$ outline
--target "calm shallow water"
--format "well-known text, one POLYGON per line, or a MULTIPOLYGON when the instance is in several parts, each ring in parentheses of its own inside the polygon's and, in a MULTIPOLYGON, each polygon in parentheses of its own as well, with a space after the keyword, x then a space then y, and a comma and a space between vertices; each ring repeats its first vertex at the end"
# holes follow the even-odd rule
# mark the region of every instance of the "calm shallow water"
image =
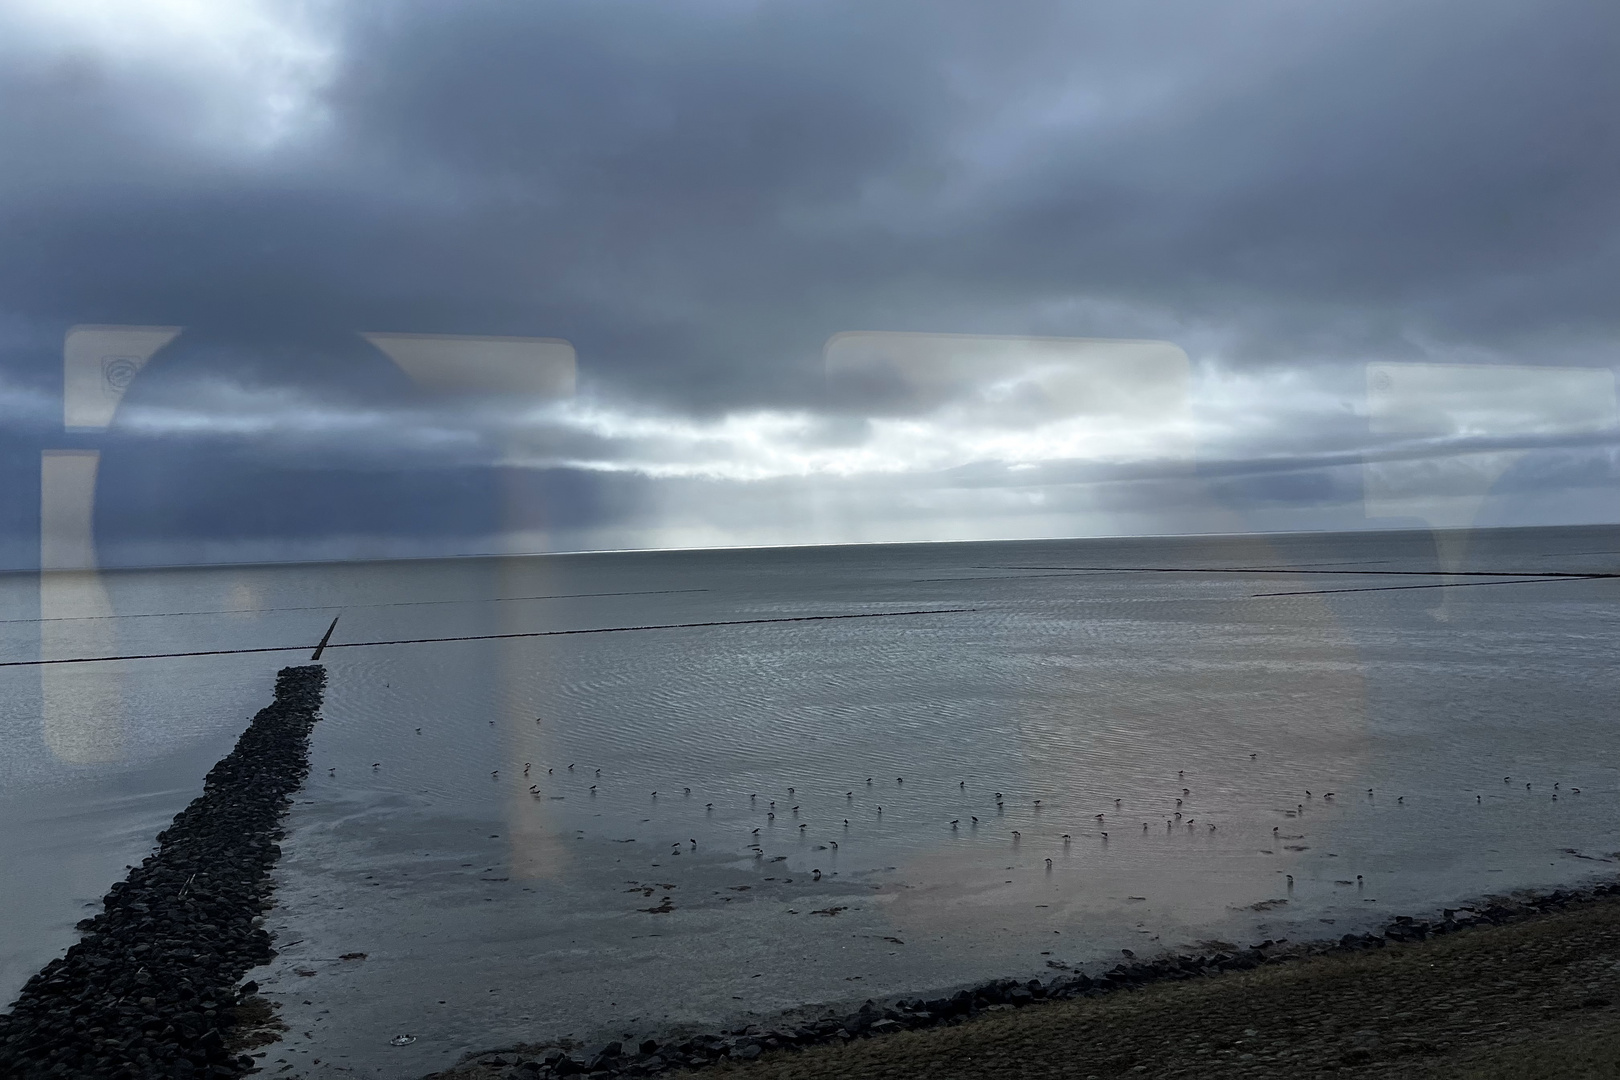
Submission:
MULTIPOLYGON (((1598 580, 1272 595, 1421 584, 1421 579, 1346 573, 1435 569, 1436 545, 1426 533, 617 554, 450 562, 117 573, 46 596, 49 613, 173 616, 1 624, 9 658, 312 643, 341 608, 335 642, 965 607, 951 614, 333 649, 311 780, 293 811, 271 924, 283 956, 259 975, 293 1029, 273 1054, 304 1072, 417 1076, 479 1046, 568 1034, 583 1038, 960 983, 1225 940, 1332 935, 1491 891, 1568 882, 1615 865, 1588 860, 1620 849, 1613 721, 1617 582, 1598 580), (1251 568, 1246 574, 1162 573, 1165 568, 1251 568)), ((8 890, 0 972, 7 993, 71 941, 71 925, 188 799, 255 709, 291 653, 108 663, 42 684, 39 669, 1 669, 7 754, 0 766, 8 890)), ((1520 572, 1617 569, 1620 534, 1614 528, 1482 532, 1470 540, 1469 567, 1520 572)))

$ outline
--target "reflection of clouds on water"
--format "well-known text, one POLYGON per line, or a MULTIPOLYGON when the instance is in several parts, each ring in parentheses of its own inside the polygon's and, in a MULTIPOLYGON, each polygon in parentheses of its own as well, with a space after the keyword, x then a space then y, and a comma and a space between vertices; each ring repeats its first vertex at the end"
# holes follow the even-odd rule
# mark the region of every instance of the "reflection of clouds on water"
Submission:
MULTIPOLYGON (((563 830, 565 826, 549 796, 552 782, 547 770, 558 768, 560 758, 553 729, 554 719, 534 706, 536 695, 522 691, 534 678, 544 682, 556 675, 543 654, 539 655, 522 640, 496 642, 489 651, 499 689, 494 705, 502 751, 502 770, 515 781, 507 786, 503 813, 509 840, 509 857, 513 875, 525 879, 559 878, 575 867, 563 830)), ((538 590, 560 583, 539 569, 518 570, 515 563, 503 561, 494 577, 500 595, 523 595, 525 590, 538 590)), ((518 610, 503 610, 498 618, 503 632, 520 632, 532 623, 518 610)))
MULTIPOLYGON (((825 996, 885 986, 897 993, 1041 966, 1040 950, 1071 962, 1121 947, 1176 947, 1215 933, 1258 937, 1347 932, 1371 911, 1420 909, 1512 883, 1563 882, 1585 871, 1557 850, 1612 851, 1614 774, 1603 761, 1609 652, 1582 616, 1612 585, 1583 580, 1465 590, 1467 616, 1434 630, 1431 592, 1254 596, 1367 583, 1338 570, 1435 569, 1435 547, 1424 533, 634 554, 102 575, 115 611, 231 611, 120 624, 132 642, 267 644, 318 638, 329 616, 300 605, 345 604, 338 640, 352 641, 941 606, 975 610, 917 619, 737 627, 329 651, 330 688, 309 791, 295 811, 283 897, 315 957, 365 950, 374 960, 352 980, 359 1034, 447 982, 510 999, 486 1016, 596 1016, 612 1002, 669 1000, 648 969, 678 965, 685 1008, 723 1012, 752 971, 773 972, 773 994, 825 996), (1057 569, 1133 565, 1276 568, 1280 574, 1155 574, 1057 569), (676 884, 668 913, 650 914, 665 894, 626 893, 629 881, 676 884), (572 971, 552 1001, 534 971, 572 971), (1552 804, 1541 788, 1556 780, 1585 792, 1552 804), (668 588, 697 591, 569 598, 563 595, 668 588), (499 596, 563 596, 495 604, 468 601, 499 596)), ((1501 565, 1604 566, 1604 531, 1483 534, 1474 554, 1501 565)), ((196 681, 142 666, 137 752, 176 736, 164 704, 196 681)), ((99 622, 73 621, 58 629, 88 635, 99 622)))
MULTIPOLYGON (((40 667, 41 721, 45 742, 61 761, 81 764, 117 761, 123 757, 124 675, 118 664, 93 664, 40 667)), ((110 618, 114 610, 100 575, 93 570, 51 572, 40 576, 40 610, 42 619, 39 636, 40 654, 45 657, 71 655, 118 655, 122 636, 110 618)))
MULTIPOLYGON (((95 451, 57 451, 44 454, 41 469, 41 574, 39 578, 39 657, 46 658, 75 655, 117 655, 121 638, 115 623, 107 618, 114 611, 96 562, 92 532, 94 491, 100 457, 95 451)), ((61 761, 81 764, 119 760, 122 754, 122 673, 113 665, 66 666, 40 668, 40 720, 45 742, 61 761)))
MULTIPOLYGON (((1286 611, 1239 603, 1223 588, 1208 599, 1222 605, 1219 645, 1190 633, 1190 625, 1161 611, 1132 617, 1128 603, 1100 610, 1100 626, 1072 625, 1072 654, 1055 640, 1037 663, 1055 676, 1038 703, 1020 703, 1014 742, 1023 772, 1016 811, 1025 863, 1053 857, 1054 878, 1016 874, 1012 886, 997 882, 998 855, 981 847, 915 856, 901 870, 907 886, 895 900, 907 917, 958 934, 971 934, 991 909, 1003 917, 1028 917, 1041 902, 1047 919, 1123 911, 1128 896, 1146 896, 1158 926, 1205 924, 1275 894, 1274 874, 1298 862, 1265 831, 1300 792, 1315 783, 1320 791, 1360 789, 1371 745, 1363 669, 1353 640, 1322 597, 1302 597, 1286 611), (1031 798, 1043 800, 1038 815, 1028 812, 1031 798)), ((1220 544, 1220 557, 1227 565, 1266 566, 1285 561, 1266 541, 1232 536, 1220 544)), ((1006 813, 997 813, 985 826, 992 838, 1010 828, 1006 813)))

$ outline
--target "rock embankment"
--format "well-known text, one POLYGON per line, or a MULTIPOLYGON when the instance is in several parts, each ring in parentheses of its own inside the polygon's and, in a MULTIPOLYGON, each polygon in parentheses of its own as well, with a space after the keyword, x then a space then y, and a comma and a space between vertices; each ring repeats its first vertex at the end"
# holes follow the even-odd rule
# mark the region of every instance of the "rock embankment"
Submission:
MULTIPOLYGON (((1182 1075, 1303 1075, 1365 1065, 1387 1055, 1403 1067, 1489 1033, 1504 1039, 1524 1027, 1516 1017, 1531 979, 1524 963, 1507 970, 1496 965, 1525 946, 1502 932, 1535 935, 1537 922, 1557 913, 1568 917, 1572 928, 1556 948, 1575 954, 1611 949, 1600 981, 1549 990, 1549 1008, 1590 1018, 1620 999, 1620 884, 1604 883, 1585 888, 1494 899, 1427 919, 1399 916, 1378 932, 1299 944, 1267 941, 1248 948, 1121 963, 1095 977, 1076 973, 1049 980, 999 980, 940 996, 867 1003, 851 1013, 587 1047, 557 1046, 484 1054, 438 1076, 448 1080, 538 1080, 575 1076, 599 1080, 758 1062, 763 1074, 785 1077, 1034 1075, 1051 1065, 1059 1076, 1182 1075), (1470 979, 1504 979, 1512 983, 1489 1019, 1458 1008, 1451 1000, 1470 979), (1271 972, 1288 972, 1297 985, 1278 996, 1241 978, 1210 980, 1209 976, 1245 973, 1271 979, 1271 972), (1183 985, 1192 998, 1170 997, 1150 1018, 1132 1019, 1136 998, 1123 989, 1178 995, 1183 985), (1400 1012, 1406 1021, 1420 1013, 1428 1001, 1435 1016, 1380 1036, 1372 1030, 1375 1013, 1400 1012), (1065 1011, 1094 1005, 1120 1014, 1111 1029, 1065 1011), (1405 946, 1452 941, 1443 957, 1420 958, 1405 946), (918 1059, 918 1050, 936 1036, 950 1044, 938 1054, 918 1059), (1360 958, 1408 956, 1408 960, 1367 968, 1360 958), (1164 1060, 1173 1044, 1186 1043, 1181 1061, 1164 1060), (1042 1032, 1034 1042, 1017 1033, 1032 1024, 1042 1032), (915 1031, 900 1042, 870 1037, 915 1031), (1209 1024, 1196 1022, 1196 1009, 1209 1011, 1209 1024)), ((1463 999, 1489 999, 1480 988, 1463 999)))
POLYGON ((748 1080, 840 1080, 847 1077, 880 1077, 886 1080, 1026 1080, 1031 1076, 1103 1080, 1295 1080, 1355 1077, 1359 1080, 1593 1080, 1617 1076, 1620 1044, 1620 898, 1602 897, 1523 909, 1528 916, 1378 948, 1322 953, 1213 978, 1149 984, 1135 990, 996 1013, 975 1021, 788 1053, 768 1053, 750 1064, 723 1064, 710 1075, 748 1080))
POLYGON ((282 816, 308 770, 309 735, 317 719, 325 682, 324 667, 287 667, 278 674, 274 702, 257 714, 231 752, 206 775, 203 792, 157 837, 159 849, 107 893, 103 913, 79 923, 83 938, 29 980, 9 1013, 0 1017, 0 1075, 12 1080, 41 1077, 110 1080, 243 1075, 254 1062, 231 1054, 226 1046, 241 996, 236 984, 247 970, 274 957, 268 934, 254 922, 269 905, 282 816))

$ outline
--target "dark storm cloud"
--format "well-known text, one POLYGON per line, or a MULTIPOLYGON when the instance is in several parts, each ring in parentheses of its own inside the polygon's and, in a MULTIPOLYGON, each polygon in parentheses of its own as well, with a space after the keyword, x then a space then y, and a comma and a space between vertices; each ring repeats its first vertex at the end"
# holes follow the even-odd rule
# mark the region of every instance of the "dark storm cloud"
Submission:
MULTIPOLYGON (((221 24, 189 38, 0 15, 0 315, 6 327, 6 425, 34 408, 67 324, 99 322, 200 326, 241 339, 354 329, 567 337, 578 348, 583 399, 620 409, 617 419, 579 412, 530 442, 528 467, 643 470, 680 445, 674 475, 726 476, 724 456, 751 463, 750 435, 791 414, 809 417, 778 469, 868 435, 874 404, 855 384, 823 381, 820 350, 830 334, 856 328, 1170 339, 1184 345, 1201 375, 1282 370, 1314 381, 1318 398, 1354 398, 1367 359, 1613 364, 1620 180, 1614 112, 1620 76, 1611 54, 1620 8, 1578 0, 1324 3, 1176 0, 1132 4, 388 3, 285 7, 243 0, 213 9, 221 24), (742 437, 713 428, 742 415, 742 437)), ((392 454, 461 470, 489 464, 518 417, 381 396, 357 403, 235 396, 216 380, 209 391, 133 398, 122 432, 260 423, 317 457, 350 440, 355 469, 392 454)), ((1253 381, 1221 408, 1231 434, 1204 440, 1202 475, 1243 474, 1227 486, 1259 504, 1352 499, 1335 455, 1422 454, 1368 435, 1363 414, 1253 381)), ((577 480, 550 485, 547 505, 626 505, 577 480)))
POLYGON ((1135 4, 1129 13, 1075 6, 723 7, 703 16, 661 6, 532 8, 476 7, 349 30, 369 47, 333 91, 344 128, 384 171, 423 175, 477 227, 513 231, 484 249, 506 255, 479 284, 495 295, 522 288, 602 348, 600 371, 695 406, 806 395, 815 349, 830 332, 853 326, 1151 336, 1207 325, 1234 341, 1235 360, 1359 356, 1368 348, 1414 353, 1413 335, 1520 351, 1614 329, 1602 282, 1613 274, 1619 162, 1610 101, 1620 86, 1607 50, 1620 16, 1585 4, 1454 4, 1423 6, 1135 4))
POLYGON ((1493 346, 1614 329, 1603 281, 1613 279, 1619 170, 1612 108, 1620 83, 1608 52, 1620 15, 1606 4, 1466 2, 1414 6, 1159 3, 1130 5, 357 4, 328 27, 337 55, 308 124, 258 152, 186 141, 184 90, 159 77, 133 81, 105 58, 13 56, 7 65, 7 244, 0 280, 11 304, 82 320, 183 321, 241 311, 298 319, 310 312, 393 328, 557 334, 577 341, 591 376, 699 409, 810 398, 821 341, 854 326, 1118 335, 1213 324, 1244 353, 1344 356, 1420 334, 1493 346))

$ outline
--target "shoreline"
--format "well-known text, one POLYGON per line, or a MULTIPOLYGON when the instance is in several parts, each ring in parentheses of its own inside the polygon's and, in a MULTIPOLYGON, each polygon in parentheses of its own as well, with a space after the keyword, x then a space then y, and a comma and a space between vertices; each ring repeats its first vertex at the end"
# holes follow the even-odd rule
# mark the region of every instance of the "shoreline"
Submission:
MULTIPOLYGON (((955 1032, 970 1043, 981 1024, 1018 1024, 1045 1011, 1115 1001, 1145 992, 1171 993, 1200 987, 1225 998, 1242 993, 1244 976, 1296 971, 1308 980, 1362 958, 1409 954, 1444 942, 1462 953, 1488 948, 1502 936, 1556 917, 1577 922, 1594 917, 1614 935, 1613 987, 1583 996, 1581 1008, 1602 1010, 1620 998, 1620 878, 1584 886, 1484 898, 1471 905, 1442 909, 1439 918, 1394 916, 1380 932, 1301 942, 1273 941, 1211 954, 1175 954, 1117 964, 1099 979, 1076 973, 1042 980, 997 979, 928 998, 911 995, 867 1002, 848 1014, 811 1006, 785 1011, 770 1021, 713 1030, 673 1029, 630 1040, 584 1046, 568 1040, 517 1044, 469 1055, 453 1067, 428 1074, 423 1080, 537 1080, 573 1076, 604 1078, 739 1071, 798 1076, 796 1063, 848 1056, 864 1061, 804 1075, 864 1075, 878 1066, 908 1074, 906 1042, 955 1032)), ((1373 1062, 1375 1056, 1357 1043, 1342 1052, 1326 1071, 1373 1062)), ((1430 1054, 1434 1047, 1420 1039, 1397 1055, 1430 1054)), ((920 1075, 941 1075, 937 1061, 920 1075)), ((1010 1061, 1008 1075, 1017 1075, 1018 1062, 1010 1061)))

